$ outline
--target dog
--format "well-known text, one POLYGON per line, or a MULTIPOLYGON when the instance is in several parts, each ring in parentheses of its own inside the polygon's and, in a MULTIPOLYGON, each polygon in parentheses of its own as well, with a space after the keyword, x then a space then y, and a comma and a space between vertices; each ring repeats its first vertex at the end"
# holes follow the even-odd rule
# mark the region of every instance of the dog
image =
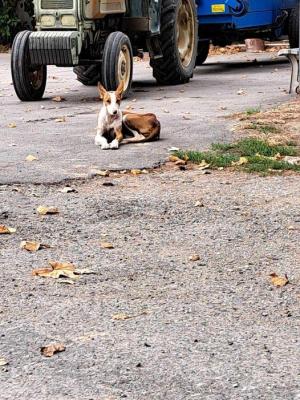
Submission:
POLYGON ((139 143, 149 141, 158 140, 160 136, 161 124, 153 113, 142 114, 126 111, 121 112, 120 108, 124 87, 124 81, 121 81, 115 92, 108 92, 99 82, 98 87, 100 98, 103 102, 98 118, 97 133, 95 139, 95 144, 101 147, 102 150, 109 149, 118 149, 120 144, 139 143))

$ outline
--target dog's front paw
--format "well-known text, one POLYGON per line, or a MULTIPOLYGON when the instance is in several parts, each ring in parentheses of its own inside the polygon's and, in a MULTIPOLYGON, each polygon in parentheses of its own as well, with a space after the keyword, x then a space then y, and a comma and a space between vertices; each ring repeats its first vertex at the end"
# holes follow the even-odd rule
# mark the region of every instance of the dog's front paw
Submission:
POLYGON ((105 150, 110 149, 110 145, 108 143, 106 144, 102 144, 101 146, 101 150, 105 150))
POLYGON ((110 149, 118 149, 119 147, 119 143, 117 139, 113 140, 110 144, 110 149))

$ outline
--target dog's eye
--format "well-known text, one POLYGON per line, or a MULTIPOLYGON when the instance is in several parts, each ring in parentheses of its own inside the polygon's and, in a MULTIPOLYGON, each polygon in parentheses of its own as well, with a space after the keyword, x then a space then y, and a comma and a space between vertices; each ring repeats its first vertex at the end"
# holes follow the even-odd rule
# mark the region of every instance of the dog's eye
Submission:
POLYGON ((107 104, 111 104, 111 100, 107 100, 107 104))

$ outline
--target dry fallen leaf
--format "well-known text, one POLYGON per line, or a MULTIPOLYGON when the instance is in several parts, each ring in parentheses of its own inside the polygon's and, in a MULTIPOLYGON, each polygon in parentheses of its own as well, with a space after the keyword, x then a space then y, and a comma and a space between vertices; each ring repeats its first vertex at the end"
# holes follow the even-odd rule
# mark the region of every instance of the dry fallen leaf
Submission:
POLYGON ((180 161, 182 160, 178 157, 174 155, 170 155, 168 159, 170 162, 175 162, 180 161))
POLYGON ((17 124, 16 126, 16 123, 13 122, 8 124, 8 128, 16 128, 17 124))
POLYGON ((142 171, 139 169, 133 169, 130 171, 132 175, 138 175, 142 174, 142 171))
POLYGON ((66 118, 64 117, 59 117, 61 118, 57 118, 56 117, 55 122, 61 123, 62 122, 66 122, 66 118))
POLYGON ((280 276, 275 273, 271 273, 273 274, 270 274, 271 279, 271 283, 275 286, 278 287, 282 287, 288 284, 289 282, 287 275, 285 273, 285 276, 283 277, 280 276))
POLYGON ((200 164, 198 165, 198 169, 200 170, 204 170, 210 168, 210 164, 205 161, 206 160, 202 160, 200 164))
POLYGON ((4 366, 9 364, 7 360, 4 358, 0 357, 0 366, 4 366))
POLYGON ((54 343, 56 344, 52 344, 42 347, 41 348, 41 354, 46 357, 52 357, 54 354, 65 351, 66 347, 61 343, 54 343))
POLYGON ((16 229, 14 228, 9 227, 5 225, 0 225, 0 234, 8 234, 15 233, 16 231, 16 229))
POLYGON ((42 215, 53 214, 58 214, 59 212, 59 211, 57 207, 53 207, 39 206, 37 209, 38 214, 42 215))
POLYGON ((187 161, 185 160, 181 160, 181 159, 175 162, 176 167, 177 166, 186 165, 187 163, 187 161))
POLYGON ((56 96, 52 98, 52 101, 56 102, 60 102, 65 101, 65 98, 64 98, 60 96, 56 96))
POLYGON ((244 157, 240 157, 240 159, 236 162, 232 162, 231 166, 232 165, 233 166, 240 166, 244 165, 248 163, 248 158, 244 157))
POLYGON ((43 244, 39 242, 31 241, 22 241, 19 248, 24 249, 30 252, 35 252, 41 249, 46 248, 50 248, 50 246, 46 244, 43 244))
POLYGON ((35 252, 39 250, 41 246, 42 245, 38 242, 30 241, 22 241, 19 248, 24 249, 30 252, 35 252))
POLYGON ((114 245, 112 243, 106 242, 101 242, 100 244, 101 248, 106 249, 114 249, 114 245))
POLYGON ((118 313, 120 314, 116 314, 112 316, 113 321, 114 320, 123 321, 131 318, 130 317, 130 316, 126 314, 122 313, 118 313))
POLYGON ((32 270, 32 276, 49 277, 55 279, 62 277, 73 279, 75 280, 79 278, 79 277, 75 275, 75 267, 73 264, 66 262, 68 263, 53 262, 49 261, 50 267, 32 270))
POLYGON ((192 262, 196 261, 199 261, 200 260, 200 256, 197 254, 193 254, 195 255, 191 255, 189 258, 189 261, 194 261, 192 262))
POLYGON ((108 170, 93 170, 93 172, 94 174, 99 176, 108 177, 110 174, 108 170))
POLYGON ((30 156, 29 154, 26 158, 26 161, 30 162, 35 161, 39 160, 38 159, 38 158, 30 154, 30 156))

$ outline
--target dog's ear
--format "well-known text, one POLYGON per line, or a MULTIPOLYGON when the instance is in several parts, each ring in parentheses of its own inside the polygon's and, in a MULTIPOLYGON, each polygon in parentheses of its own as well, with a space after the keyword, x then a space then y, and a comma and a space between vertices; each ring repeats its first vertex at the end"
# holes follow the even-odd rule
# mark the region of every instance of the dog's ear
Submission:
POLYGON ((121 80, 118 87, 116 91, 116 94, 117 98, 121 99, 124 91, 124 80, 121 80))
POLYGON ((98 89, 101 100, 102 99, 104 98, 107 92, 105 88, 102 86, 100 82, 98 84, 98 89))

